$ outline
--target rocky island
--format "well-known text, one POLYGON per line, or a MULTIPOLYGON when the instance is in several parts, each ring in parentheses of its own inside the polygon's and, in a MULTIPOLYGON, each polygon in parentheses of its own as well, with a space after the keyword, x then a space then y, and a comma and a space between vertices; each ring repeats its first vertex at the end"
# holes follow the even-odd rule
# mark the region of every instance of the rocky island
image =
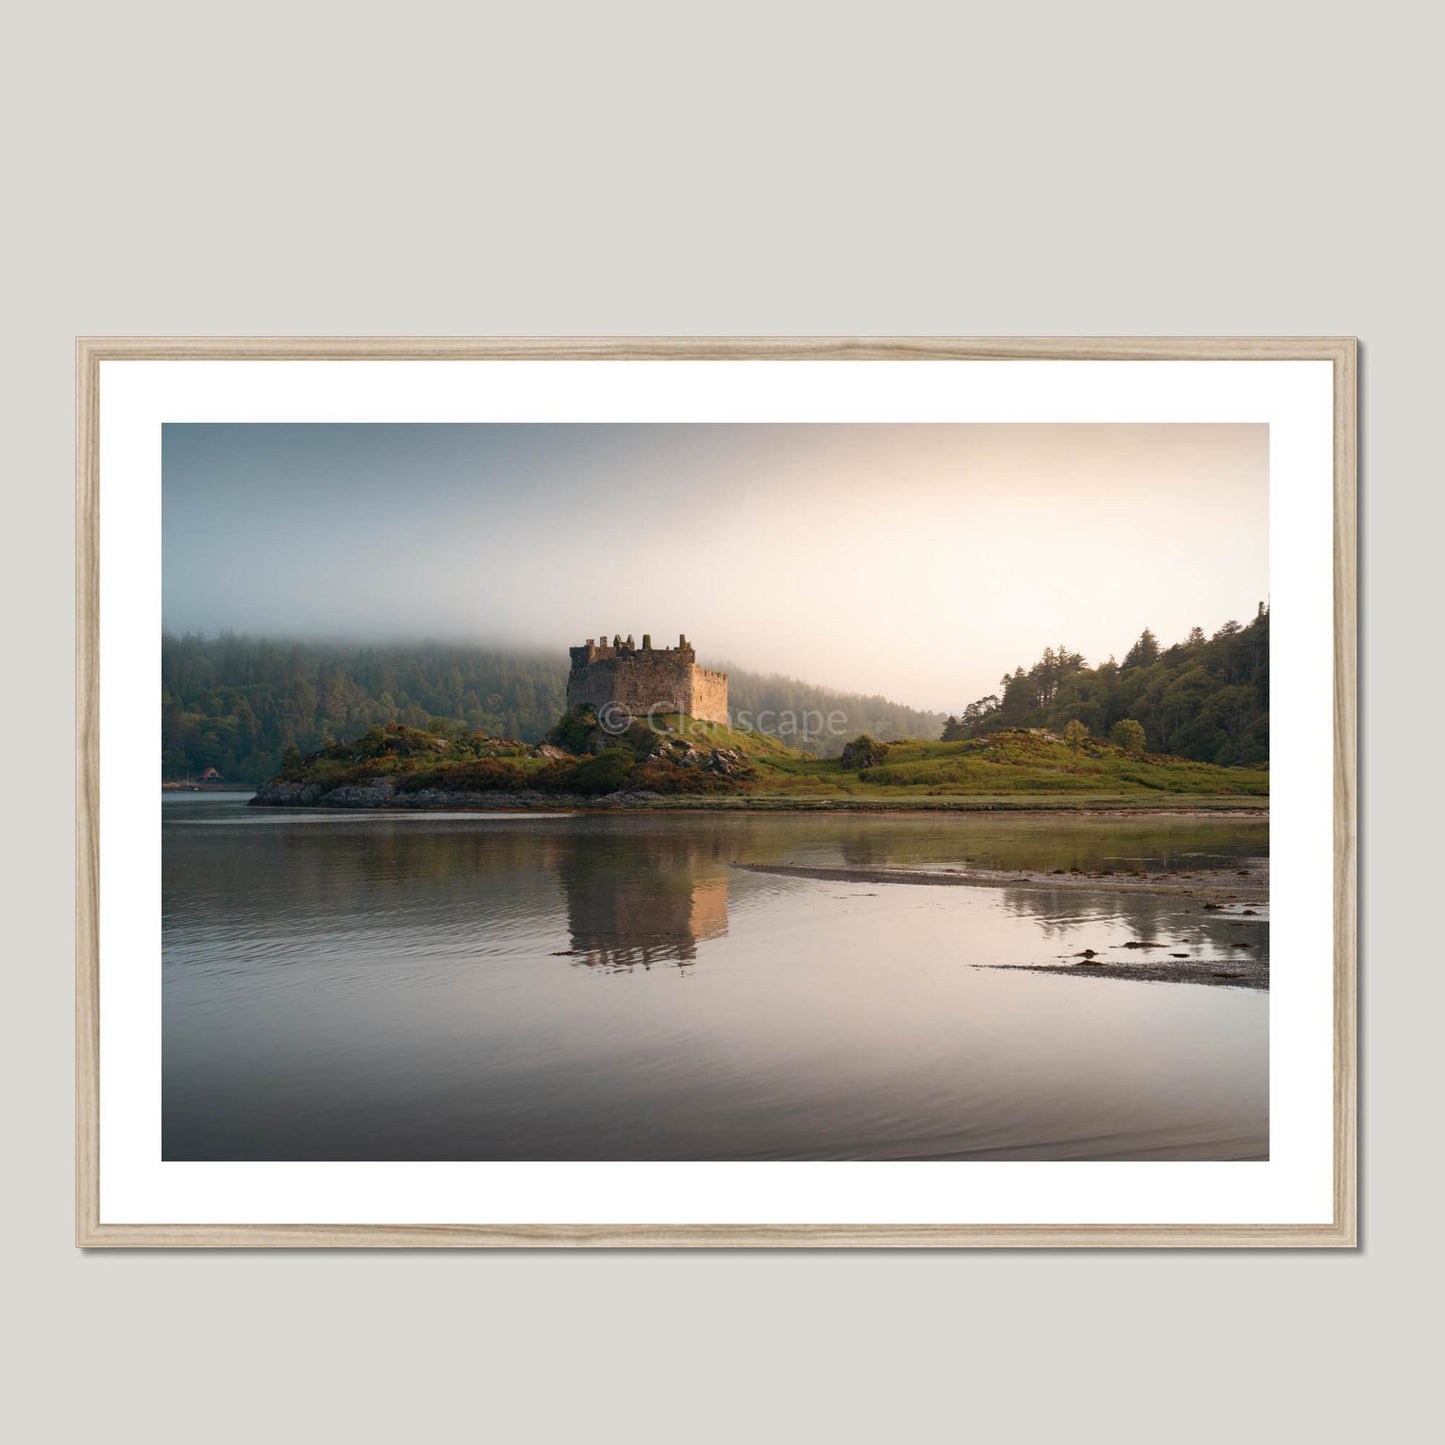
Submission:
POLYGON ((1147 751, 1137 722, 1105 742, 1074 722, 1061 735, 1043 727, 1009 727, 979 736, 885 742, 864 734, 842 741, 838 756, 826 757, 789 745, 786 732, 734 726, 728 712, 728 674, 701 668, 685 635, 670 649, 615 635, 571 648, 566 711, 539 744, 497 737, 437 719, 426 729, 393 722, 304 755, 291 747, 279 771, 250 800, 256 805, 340 808, 573 808, 578 807, 875 808, 1266 808, 1268 768, 1228 767, 1147 751))
POLYGON ((1160 755, 1136 755, 1105 741, 1072 742, 1018 728, 959 742, 851 740, 839 757, 821 758, 790 747, 777 737, 670 713, 612 731, 586 706, 569 711, 540 745, 464 732, 440 733, 394 723, 304 756, 294 751, 251 800, 254 805, 338 808, 409 808, 566 809, 579 807, 1028 809, 1261 811, 1268 806, 1268 772, 1261 769, 1226 768, 1160 755))

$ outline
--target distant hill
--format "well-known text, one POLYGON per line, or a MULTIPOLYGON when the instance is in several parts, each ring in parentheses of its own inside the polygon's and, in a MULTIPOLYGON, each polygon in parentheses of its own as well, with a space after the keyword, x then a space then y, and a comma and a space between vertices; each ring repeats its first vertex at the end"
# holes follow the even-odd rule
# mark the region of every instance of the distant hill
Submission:
POLYGON ((745 714, 754 723, 763 713, 771 713, 770 726, 778 729, 784 743, 821 756, 837 757, 847 739, 864 732, 887 742, 907 738, 937 738, 945 720, 944 713, 910 708, 880 695, 864 695, 836 690, 778 674, 757 674, 729 664, 721 665, 729 674, 729 708, 735 719, 745 714), (836 721, 836 729, 819 737, 796 735, 787 726, 777 727, 782 714, 793 714, 800 729, 839 713, 844 714, 846 721, 836 721))
MULTIPOLYGON (((163 778, 176 781, 215 767, 225 780, 251 785, 277 774, 288 746, 307 753, 394 721, 419 729, 450 722, 488 735, 534 743, 543 739, 565 710, 566 654, 441 644, 375 646, 284 641, 228 635, 213 638, 167 635, 162 640, 163 778)), ((730 668, 730 706, 736 712, 846 713, 844 734, 812 737, 784 733, 785 740, 816 755, 838 754, 845 737, 866 731, 882 739, 938 735, 944 715, 908 708, 881 697, 838 692, 796 680, 730 668)))

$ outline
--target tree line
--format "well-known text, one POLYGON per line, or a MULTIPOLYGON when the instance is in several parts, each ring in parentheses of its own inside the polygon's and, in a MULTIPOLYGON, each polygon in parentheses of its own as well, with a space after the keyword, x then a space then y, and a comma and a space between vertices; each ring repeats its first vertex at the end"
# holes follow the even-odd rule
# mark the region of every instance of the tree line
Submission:
POLYGON ((392 722, 423 729, 442 719, 493 736, 535 741, 543 737, 565 707, 566 664, 548 655, 449 645, 373 646, 281 641, 232 635, 209 638, 194 634, 162 636, 162 769, 168 781, 194 777, 213 766, 227 782, 257 783, 277 774, 287 748, 309 753, 392 722))
MULTIPOLYGON (((223 780, 252 785, 278 774, 287 748, 307 754, 391 723, 451 734, 459 729, 531 743, 542 741, 565 711, 566 654, 450 644, 366 645, 286 641, 231 635, 165 634, 162 639, 162 778, 177 782, 215 768, 223 780)), ((840 693, 794 680, 731 669, 728 699, 733 712, 846 712, 849 732, 867 731, 883 739, 937 736, 943 715, 903 707, 884 698, 840 693)), ((818 753, 837 753, 843 738, 796 736, 782 740, 818 753)))
POLYGON ((1031 668, 1020 667, 1000 680, 999 691, 976 700, 944 723, 943 740, 962 740, 1008 727, 1041 727, 1073 736, 1123 737, 1114 730, 1128 720, 1141 728, 1143 749, 1221 765, 1258 765, 1269 760, 1269 610, 1263 602, 1247 626, 1231 619, 1210 637, 1197 626, 1180 642, 1165 648, 1147 627, 1119 663, 1113 657, 1091 669, 1082 655, 1065 646, 1049 647, 1031 668))

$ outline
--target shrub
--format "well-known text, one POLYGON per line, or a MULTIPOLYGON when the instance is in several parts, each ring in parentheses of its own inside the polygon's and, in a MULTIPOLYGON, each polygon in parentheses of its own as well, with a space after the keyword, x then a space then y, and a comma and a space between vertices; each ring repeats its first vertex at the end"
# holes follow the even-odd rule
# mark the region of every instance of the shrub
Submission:
POLYGON ((1143 754, 1146 742, 1144 728, 1136 719, 1126 718, 1114 724, 1110 732, 1110 741, 1130 756, 1135 757, 1143 754))
POLYGON ((1062 736, 1066 744, 1080 749, 1089 737, 1089 730, 1085 724, 1078 719, 1073 719, 1065 725, 1062 736))
POLYGON ((590 737, 599 725, 591 707, 580 706, 565 713, 548 735, 548 741, 575 753, 585 752, 590 737))
POLYGON ((388 729, 375 725, 349 746, 349 754, 353 760, 363 761, 379 757, 387 750, 388 742, 396 736, 396 725, 388 729))
POLYGON ((844 746, 839 760, 843 771, 856 770, 860 772, 883 763, 888 754, 888 745, 878 741, 867 734, 862 734, 844 746))
POLYGON ((571 783, 575 791, 590 796, 611 793, 621 788, 633 770, 634 760, 630 752, 619 748, 610 748, 594 756, 583 759, 571 769, 571 783))
POLYGON ((412 772, 402 778, 399 785, 402 791, 413 792, 436 788, 473 792, 522 790, 529 785, 524 769, 510 760, 478 759, 472 761, 442 764, 438 767, 412 772))
POLYGON ((741 790, 741 782, 739 778, 706 771, 698 767, 682 766, 660 761, 652 761, 637 765, 626 781, 630 789, 668 795, 692 795, 733 793, 741 790))
POLYGON ((531 786, 539 791, 555 793, 566 793, 574 791, 573 774, 577 764, 574 760, 550 760, 532 774, 529 780, 531 786))

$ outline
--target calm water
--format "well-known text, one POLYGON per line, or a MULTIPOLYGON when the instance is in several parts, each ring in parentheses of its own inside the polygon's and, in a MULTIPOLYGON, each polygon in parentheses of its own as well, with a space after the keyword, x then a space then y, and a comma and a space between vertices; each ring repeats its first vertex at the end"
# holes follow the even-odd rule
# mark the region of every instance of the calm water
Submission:
POLYGON ((1249 820, 1066 820, 1002 816, 717 815, 539 816, 332 814, 245 808, 243 796, 166 795, 164 802, 164 1148, 167 1159, 789 1159, 1255 1157, 1267 1155, 1268 994, 1246 990, 975 969, 974 963, 1041 963, 1134 939, 1190 939, 1194 953, 1223 957, 1240 935, 1187 899, 1076 891, 843 883, 734 870, 731 862, 1110 869, 1218 866, 1267 854, 1267 823, 1249 820))

